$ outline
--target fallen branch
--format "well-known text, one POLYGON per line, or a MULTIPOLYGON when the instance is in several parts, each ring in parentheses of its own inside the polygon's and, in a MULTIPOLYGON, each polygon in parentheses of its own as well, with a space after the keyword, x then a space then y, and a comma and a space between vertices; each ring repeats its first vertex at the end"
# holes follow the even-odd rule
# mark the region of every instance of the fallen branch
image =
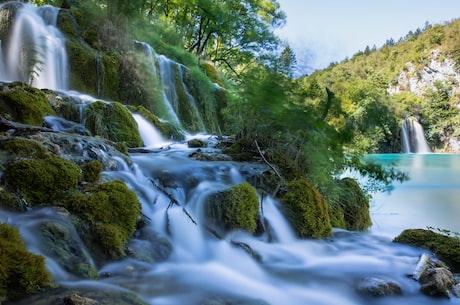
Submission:
POLYGON ((259 153, 263 160, 275 173, 280 179, 284 180, 280 173, 277 170, 272 164, 268 162, 268 161, 263 154, 258 144, 257 140, 254 141, 254 142, 259 153))
POLYGON ((0 116, 0 132, 5 132, 13 129, 15 134, 20 133, 25 133, 44 132, 57 132, 54 130, 49 128, 19 123, 7 120, 2 116, 0 116))

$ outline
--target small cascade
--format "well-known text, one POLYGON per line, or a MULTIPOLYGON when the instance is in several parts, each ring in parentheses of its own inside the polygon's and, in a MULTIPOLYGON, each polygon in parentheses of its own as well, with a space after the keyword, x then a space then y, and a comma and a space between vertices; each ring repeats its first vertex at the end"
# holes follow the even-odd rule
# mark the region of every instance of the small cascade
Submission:
POLYGON ((30 4, 24 4, 17 12, 7 43, 2 44, 2 50, 4 62, 0 66, 0 74, 3 81, 21 81, 38 88, 46 88, 56 90, 65 90, 68 86, 68 72, 67 55, 65 47, 65 39, 56 26, 57 16, 60 9, 50 6, 44 6, 37 8, 30 4))
POLYGON ((133 117, 138 125, 140 134, 143 141, 145 147, 150 148, 155 148, 162 147, 171 143, 164 139, 163 135, 158 131, 158 129, 145 119, 142 115, 138 114, 133 114, 133 117))
POLYGON ((430 153, 432 152, 426 141, 426 140, 423 128, 414 117, 407 117, 402 127, 401 131, 401 135, 402 153, 430 153))
POLYGON ((104 76, 105 72, 104 69, 104 65, 102 55, 100 51, 96 51, 96 91, 97 97, 101 97, 103 93, 102 91, 104 87, 104 76))

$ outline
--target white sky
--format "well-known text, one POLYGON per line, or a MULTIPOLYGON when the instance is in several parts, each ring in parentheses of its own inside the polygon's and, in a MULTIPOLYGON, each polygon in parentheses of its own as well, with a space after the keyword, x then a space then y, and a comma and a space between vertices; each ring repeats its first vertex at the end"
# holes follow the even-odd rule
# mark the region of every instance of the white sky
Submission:
POLYGON ((352 57, 356 52, 364 50, 366 46, 380 48, 388 39, 392 38, 396 41, 410 31, 414 31, 418 28, 423 29, 427 21, 431 24, 442 23, 460 17, 460 0, 278 0, 282 10, 287 14, 287 23, 284 28, 277 32, 283 39, 287 40, 296 53, 297 61, 302 70, 301 74, 310 73, 315 69, 325 68, 333 61, 339 62, 347 57, 352 57))

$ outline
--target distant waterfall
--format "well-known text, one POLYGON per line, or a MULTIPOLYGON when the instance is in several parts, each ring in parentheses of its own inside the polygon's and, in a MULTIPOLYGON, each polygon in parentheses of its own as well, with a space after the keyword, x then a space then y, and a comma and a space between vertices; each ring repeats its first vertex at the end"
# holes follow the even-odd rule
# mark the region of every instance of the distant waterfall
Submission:
POLYGON ((402 127, 401 131, 401 135, 402 153, 430 153, 432 152, 426 141, 426 140, 423 128, 417 121, 414 117, 407 117, 402 127))
POLYGON ((12 28, 10 30, 8 42, 2 42, 0 54, 3 54, 0 65, 0 79, 6 81, 21 81, 38 88, 46 88, 55 90, 60 89, 66 90, 68 86, 68 71, 67 56, 64 37, 56 27, 57 17, 59 9, 51 6, 44 6, 37 8, 30 4, 24 4, 16 13, 12 28))

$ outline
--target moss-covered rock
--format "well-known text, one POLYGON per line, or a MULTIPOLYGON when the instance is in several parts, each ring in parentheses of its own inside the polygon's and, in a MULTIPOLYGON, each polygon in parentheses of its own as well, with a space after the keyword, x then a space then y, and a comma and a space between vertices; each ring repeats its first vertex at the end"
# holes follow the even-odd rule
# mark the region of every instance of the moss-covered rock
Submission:
POLYGON ((98 180, 103 169, 103 167, 102 163, 98 160, 94 160, 87 163, 81 165, 82 171, 82 177, 83 181, 92 183, 98 181, 98 180))
POLYGON ((123 181, 111 181, 96 186, 89 190, 89 194, 75 193, 71 194, 64 202, 65 207, 81 216, 91 230, 91 236, 88 236, 90 244, 89 246, 94 250, 102 252, 101 258, 110 259, 119 258, 125 255, 125 251, 124 246, 135 230, 136 224, 141 215, 141 206, 135 193, 129 190, 123 181))
POLYGON ((8 160, 24 158, 42 159, 48 157, 50 155, 46 148, 37 141, 25 138, 17 137, 12 138, 10 137, 6 137, 4 138, 0 138, 0 151, 2 151, 3 157, 2 159, 8 160))
POLYGON ((189 148, 200 148, 208 146, 206 145, 208 144, 204 141, 199 139, 192 139, 188 141, 187 140, 187 144, 189 148))
POLYGON ((219 72, 213 63, 208 61, 204 61, 200 63, 200 67, 204 72, 211 82, 212 82, 219 85, 220 87, 224 87, 225 86, 219 72))
POLYGON ((14 162, 6 167, 3 177, 4 181, 8 187, 22 194, 29 204, 33 205, 46 204, 50 204, 54 202, 59 194, 68 190, 76 188, 80 179, 81 169, 74 163, 58 157, 51 156, 45 159, 31 159, 14 162))
POLYGON ((0 93, 0 115, 13 121, 36 126, 42 126, 44 116, 55 114, 49 103, 44 93, 38 89, 19 83, 12 83, 9 89, 0 93))
POLYGON ((5 298, 12 300, 34 293, 41 289, 51 286, 51 277, 45 267, 45 261, 44 257, 28 252, 18 230, 6 224, 0 222, 0 300, 5 298))
POLYGON ((332 235, 332 228, 328 212, 328 205, 322 195, 304 178, 303 178, 290 182, 286 193, 280 198, 284 206, 285 211, 290 222, 298 236, 303 238, 307 237, 318 238, 323 238, 332 235))
POLYGON ((135 121, 130 112, 125 106, 118 102, 105 103, 101 101, 97 101, 88 106, 85 111, 86 115, 86 123, 85 127, 92 132, 93 135, 97 135, 115 142, 121 142, 125 144, 129 147, 138 147, 142 146, 142 139, 139 132, 137 123, 135 121))
POLYGON ((18 195, 8 191, 3 188, 0 188, 0 207, 7 210, 19 212, 22 212, 26 211, 27 207, 26 203, 22 200, 21 199, 18 195))
POLYGON ((351 178, 345 178, 338 181, 339 193, 338 191, 339 197, 336 203, 329 209, 332 225, 335 227, 351 230, 367 230, 372 224, 369 209, 369 198, 364 193, 357 182, 351 178))
POLYGON ((243 183, 233 186, 223 191, 212 194, 208 197, 206 206, 205 215, 212 228, 213 226, 218 231, 227 231, 237 229, 242 229, 252 233, 256 231, 259 212, 259 200, 255 188, 245 181, 243 183))
POLYGON ((452 271, 456 273, 460 272, 460 239, 440 234, 430 230, 420 229, 407 229, 394 239, 395 242, 406 244, 418 247, 424 247, 435 253, 437 257, 447 264, 452 271))
POLYGON ((40 229, 44 247, 44 254, 54 259, 62 268, 70 273, 79 277, 91 279, 98 279, 97 269, 91 264, 91 257, 86 251, 84 247, 72 233, 70 228, 58 222, 47 222, 42 224, 40 229))

